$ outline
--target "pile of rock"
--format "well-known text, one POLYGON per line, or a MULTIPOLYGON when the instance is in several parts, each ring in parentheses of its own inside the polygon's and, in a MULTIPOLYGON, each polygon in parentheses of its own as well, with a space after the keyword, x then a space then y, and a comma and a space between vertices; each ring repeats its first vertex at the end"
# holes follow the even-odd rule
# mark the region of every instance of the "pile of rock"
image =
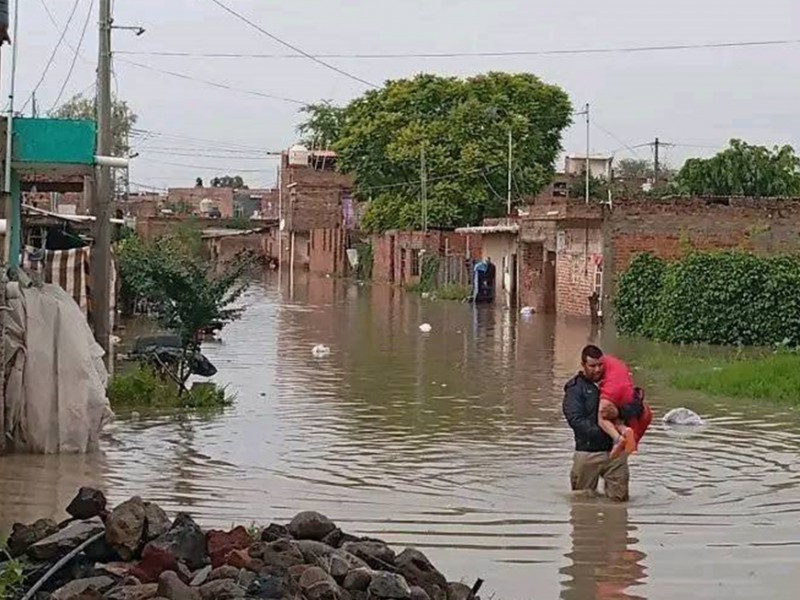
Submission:
POLYGON ((24 560, 27 591, 40 584, 32 598, 58 600, 147 600, 153 598, 172 600, 222 600, 244 598, 291 600, 476 600, 480 579, 475 586, 449 582, 420 551, 408 548, 398 555, 384 541, 355 537, 341 531, 331 520, 315 512, 300 513, 287 525, 272 524, 258 531, 237 527, 229 531, 203 531, 188 514, 179 513, 173 522, 158 505, 135 497, 108 511, 105 496, 98 490, 83 487, 66 511, 74 518, 60 525, 45 519, 29 525, 15 524, 8 542, 9 553, 24 560))

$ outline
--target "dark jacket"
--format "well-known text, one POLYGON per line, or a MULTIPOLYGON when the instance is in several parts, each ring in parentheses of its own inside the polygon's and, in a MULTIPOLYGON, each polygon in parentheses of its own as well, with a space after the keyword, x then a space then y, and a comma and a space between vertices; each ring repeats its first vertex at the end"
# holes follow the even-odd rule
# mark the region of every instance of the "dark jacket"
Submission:
POLYGON ((611 438, 602 431, 598 424, 598 413, 600 397, 598 387, 581 373, 580 373, 565 384, 565 394, 562 408, 565 418, 575 434, 575 451, 594 452, 606 452, 611 450, 613 443, 611 438))
MULTIPOLYGON (((576 451, 595 452, 605 452, 611 450, 614 441, 598 426, 598 414, 600 398, 599 387, 580 373, 565 384, 565 394, 562 407, 563 413, 574 434, 576 451)), ((643 405, 643 392, 637 388, 634 402, 620 410, 620 418, 624 421, 638 416, 642 413, 643 405)))

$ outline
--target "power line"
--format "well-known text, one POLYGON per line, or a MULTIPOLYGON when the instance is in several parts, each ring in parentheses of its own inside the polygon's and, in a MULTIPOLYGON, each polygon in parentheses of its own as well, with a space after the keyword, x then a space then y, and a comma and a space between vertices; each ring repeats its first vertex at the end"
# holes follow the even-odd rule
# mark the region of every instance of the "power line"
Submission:
POLYGON ((232 160, 256 160, 261 161, 273 159, 274 160, 281 158, 279 156, 266 154, 258 156, 230 155, 202 154, 186 152, 163 150, 149 148, 142 151, 149 154, 184 157, 210 158, 232 160))
POLYGON ((367 86, 374 88, 378 88, 379 86, 335 66, 278 37, 241 14, 237 12, 219 0, 209 0, 230 14, 274 41, 315 62, 326 68, 367 86))
POLYGON ((612 132, 599 124, 595 118, 592 123, 593 125, 608 135, 617 142, 638 158, 641 158, 635 147, 630 146, 630 145, 622 140, 612 132))
MULTIPOLYGON (((60 47, 63 42, 70 25, 76 13, 80 0, 75 0, 67 21, 62 30, 59 38, 46 64, 41 76, 27 100, 20 109, 20 112, 23 113, 44 81, 49 70, 52 65, 60 47)), ((44 5, 44 0, 39 1, 44 5)))
POLYGON ((216 140, 204 138, 194 137, 151 130, 139 128, 133 128, 130 133, 135 136, 140 135, 159 137, 171 140, 197 142, 207 145, 209 144, 217 146, 220 148, 228 148, 250 152, 259 152, 264 150, 256 146, 252 146, 233 142, 224 142, 216 140))
MULTIPOLYGON (((198 58, 246 58, 269 59, 290 59, 309 58, 318 62, 322 59, 348 59, 371 60, 404 59, 408 58, 421 59, 435 59, 497 57, 605 54, 655 52, 736 48, 744 48, 795 45, 800 44, 800 39, 767 40, 646 46, 638 46, 598 48, 552 49, 539 50, 505 51, 401 53, 382 53, 378 54, 350 53, 331 53, 309 54, 301 51, 296 54, 242 53, 203 53, 160 51, 143 52, 127 51, 119 54, 171 57, 198 58)), ((220 4, 217 0, 210 1, 220 4)), ((367 82, 357 79, 363 83, 367 82)))
MULTIPOLYGON (((40 3, 44 9, 50 21, 54 25, 55 29, 60 31, 60 27, 55 17, 49 8, 44 0, 40 0, 40 3)), ((65 39, 64 42, 66 46, 78 54, 82 61, 88 64, 95 64, 91 61, 78 52, 79 49, 72 45, 69 41, 65 39)))
MULTIPOLYGON (((165 161, 158 159, 150 159, 143 157, 136 159, 138 160, 162 165, 203 170, 217 170, 221 167, 210 165, 200 165, 180 163, 165 161)), ((229 169, 243 173, 257 173, 268 172, 274 169, 229 169)))
POLYGON ((119 62, 166 75, 211 86, 216 88, 274 100, 278 100, 298 105, 307 105, 308 103, 300 100, 278 96, 257 91, 248 90, 221 83, 193 77, 182 73, 161 69, 148 65, 124 59, 117 59, 119 62))
POLYGON ((57 96, 49 112, 51 113, 56 110, 61 99, 72 76, 77 60, 80 55, 80 50, 83 44, 89 23, 94 7, 94 0, 91 0, 79 41, 77 47, 73 48, 74 52, 71 64, 65 79, 57 96))

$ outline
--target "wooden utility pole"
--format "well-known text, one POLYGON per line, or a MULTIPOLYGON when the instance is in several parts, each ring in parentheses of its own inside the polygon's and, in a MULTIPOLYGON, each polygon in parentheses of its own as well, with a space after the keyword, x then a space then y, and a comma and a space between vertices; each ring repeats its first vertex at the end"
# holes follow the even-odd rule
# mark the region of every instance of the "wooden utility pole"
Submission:
MULTIPOLYGON (((112 192, 111 167, 98 165, 95 169, 96 173, 96 183, 92 200, 92 213, 95 217, 94 228, 94 247, 91 261, 93 322, 95 338, 105 351, 105 360, 107 367, 111 368, 111 305, 110 301, 111 287, 111 224, 112 192)), ((100 0, 99 9, 99 43, 97 92, 96 101, 97 125, 97 155, 106 157, 112 155, 111 118, 111 31, 112 21, 110 4, 112 0, 100 0)))

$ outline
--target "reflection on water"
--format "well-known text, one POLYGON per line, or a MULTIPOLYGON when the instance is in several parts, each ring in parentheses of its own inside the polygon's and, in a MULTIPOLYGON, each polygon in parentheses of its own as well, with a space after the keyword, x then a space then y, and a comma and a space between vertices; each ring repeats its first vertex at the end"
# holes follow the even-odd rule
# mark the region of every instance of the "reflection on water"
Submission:
POLYGON ((57 515, 80 484, 99 483, 117 500, 135 494, 146 495, 171 510, 187 509, 209 525, 285 520, 299 510, 321 509, 354 533, 381 537, 398 546, 414 545, 426 551, 451 578, 472 583, 479 574, 498 598, 794 598, 800 574, 793 566, 798 540, 800 418, 795 411, 649 393, 657 411, 688 403, 709 419, 710 427, 692 436, 674 437, 657 423, 632 464, 633 500, 627 507, 570 498, 567 492, 572 440, 559 411, 563 382, 574 372, 580 347, 595 337, 587 324, 536 317, 521 319, 509 312, 454 303, 425 301, 392 288, 297 276, 292 293, 269 278, 250 292, 246 315, 204 350, 220 369, 219 379, 239 395, 235 407, 212 418, 150 418, 118 422, 106 437, 102 457, 7 457, 0 460, 0 529, 14 521, 57 515), (320 361, 310 353, 317 342, 331 346, 333 355, 320 361), (431 322, 434 331, 424 336, 417 326, 431 322))

